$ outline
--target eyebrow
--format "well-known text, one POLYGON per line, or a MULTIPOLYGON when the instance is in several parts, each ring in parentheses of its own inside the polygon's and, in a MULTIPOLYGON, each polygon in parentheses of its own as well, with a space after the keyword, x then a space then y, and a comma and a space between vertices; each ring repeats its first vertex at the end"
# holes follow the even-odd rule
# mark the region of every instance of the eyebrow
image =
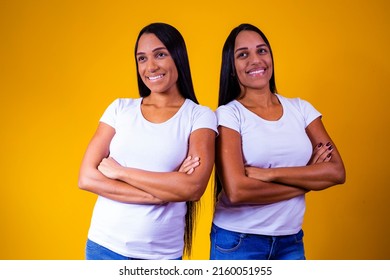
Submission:
MULTIPOLYGON (((165 47, 160 47, 153 49, 152 52, 155 52, 161 50, 167 50, 167 48, 165 47)), ((144 52, 137 52, 136 56, 137 55, 142 55, 146 53, 144 52)))
MULTIPOLYGON (((241 47, 243 48, 239 48, 236 50, 235 51, 236 54, 238 51, 246 50, 249 48, 247 47, 241 47)), ((268 45, 264 43, 264 44, 257 45, 256 48, 256 49, 262 47, 266 46, 267 48, 268 46, 268 45)))

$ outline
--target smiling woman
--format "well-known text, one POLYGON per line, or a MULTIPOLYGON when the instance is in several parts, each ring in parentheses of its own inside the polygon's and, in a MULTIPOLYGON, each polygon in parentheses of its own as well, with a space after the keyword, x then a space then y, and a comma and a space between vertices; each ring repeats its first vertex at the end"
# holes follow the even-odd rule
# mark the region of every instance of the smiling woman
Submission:
POLYGON ((138 63, 138 71, 140 74, 141 78, 144 83, 153 93, 166 95, 170 93, 173 95, 180 96, 176 81, 178 78, 178 72, 174 62, 167 49, 159 39, 153 34, 145 34, 138 40, 138 48, 136 56, 138 63))
POLYGON ((287 98, 277 93, 275 82, 272 51, 268 39, 257 27, 249 24, 242 24, 232 30, 224 45, 220 79, 219 106, 216 112, 218 121, 219 136, 217 140, 216 157, 216 181, 218 196, 211 234, 211 259, 305 259, 302 225, 305 211, 305 194, 310 191, 322 190, 345 182, 345 172, 343 162, 335 145, 322 124, 321 115, 309 102, 296 98, 287 98))
POLYGON ((79 188, 98 194, 89 231, 86 252, 86 259, 181 259, 184 253, 189 255, 191 251, 192 232, 195 221, 196 203, 205 191, 214 163, 214 147, 216 132, 216 119, 214 114, 209 108, 199 105, 194 92, 185 44, 181 34, 172 26, 162 23, 154 23, 143 28, 139 34, 135 48, 139 92, 142 97, 135 99, 125 98, 117 99, 107 108, 100 120, 100 124, 88 147, 80 168, 79 188))

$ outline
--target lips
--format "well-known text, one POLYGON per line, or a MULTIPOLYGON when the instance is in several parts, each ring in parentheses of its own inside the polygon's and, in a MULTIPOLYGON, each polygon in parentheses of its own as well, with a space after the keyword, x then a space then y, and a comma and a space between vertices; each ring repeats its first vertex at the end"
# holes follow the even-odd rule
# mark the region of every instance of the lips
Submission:
POLYGON ((161 75, 151 76, 147 76, 147 79, 151 81, 155 81, 160 79, 164 76, 162 73, 161 75))
POLYGON ((264 68, 259 69, 259 68, 257 69, 253 69, 246 72, 247 74, 252 75, 264 75, 266 69, 264 68))

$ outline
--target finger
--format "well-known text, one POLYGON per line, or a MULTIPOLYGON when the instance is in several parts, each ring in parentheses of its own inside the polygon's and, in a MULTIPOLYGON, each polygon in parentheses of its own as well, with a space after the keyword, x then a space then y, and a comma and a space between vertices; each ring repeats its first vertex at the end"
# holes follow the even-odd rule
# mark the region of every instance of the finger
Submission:
POLYGON ((198 161, 194 162, 191 166, 191 168, 195 168, 199 166, 200 165, 200 161, 198 161))
POLYGON ((184 168, 183 167, 183 172, 187 173, 191 171, 191 174, 195 169, 195 168, 199 166, 200 164, 200 162, 198 161, 194 162, 192 162, 191 165, 189 165, 184 168))
POLYGON ((320 150, 321 151, 323 147, 323 144, 322 143, 318 143, 320 144, 316 145, 313 151, 313 153, 311 158, 308 164, 312 164, 316 163, 318 159, 321 154, 320 150))
POLYGON ((200 165, 199 157, 192 158, 191 156, 188 156, 184 161, 181 166, 180 165, 179 172, 189 173, 187 172, 189 172, 191 168, 195 168, 200 165))
POLYGON ((195 164, 199 163, 200 160, 199 157, 194 157, 196 158, 193 158, 186 160, 183 164, 184 167, 188 168, 189 166, 193 166, 195 164))
POLYGON ((332 155, 333 154, 329 153, 324 160, 324 162, 328 162, 331 160, 332 156, 332 155))
POLYGON ((318 160, 316 161, 319 162, 323 162, 331 160, 328 158, 331 157, 331 154, 333 150, 333 146, 329 143, 324 147, 326 148, 320 156, 318 160))
POLYGON ((179 170, 179 172, 184 172, 184 168, 185 170, 188 165, 192 157, 190 156, 188 156, 183 162, 180 167, 179 170))
POLYGON ((333 150, 333 147, 331 143, 329 141, 326 145, 327 148, 325 152, 324 153, 323 162, 329 162, 331 158, 333 150))

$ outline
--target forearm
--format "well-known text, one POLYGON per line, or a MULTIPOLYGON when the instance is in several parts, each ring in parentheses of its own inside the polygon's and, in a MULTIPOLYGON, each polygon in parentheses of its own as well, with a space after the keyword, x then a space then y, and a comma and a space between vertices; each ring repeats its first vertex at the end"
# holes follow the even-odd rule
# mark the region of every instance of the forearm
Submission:
POLYGON ((98 168, 103 174, 110 178, 120 180, 138 188, 164 201, 174 202, 185 201, 198 201, 203 194, 206 188, 213 168, 214 160, 215 132, 208 129, 199 129, 192 133, 190 137, 188 155, 199 159, 195 171, 186 172, 180 171, 164 172, 156 172, 121 166, 112 158, 103 159, 98 168))
POLYGON ((117 178, 122 181, 134 186, 163 200, 172 202, 185 201, 194 201, 199 200, 203 193, 207 184, 207 180, 200 180, 193 174, 188 174, 181 172, 153 172, 132 168, 121 167, 117 178))
POLYGON ((246 174, 246 169, 243 162, 241 135, 237 131, 221 126, 220 125, 219 130, 220 133, 217 144, 216 163, 216 167, 218 176, 221 181, 224 190, 228 198, 232 204, 268 204, 278 202, 306 194, 307 190, 279 183, 262 181, 255 178, 252 178, 246 174))
POLYGON ((225 179, 224 188, 226 194, 230 202, 237 205, 242 204, 267 204, 274 203, 293 198, 298 196, 303 195, 309 190, 272 182, 266 182, 247 177, 248 176, 236 176, 234 179, 232 175, 230 177, 225 179))
POLYGON ((330 187, 335 185, 344 183, 345 177, 343 169, 339 167, 336 163, 329 162, 325 162, 312 165, 297 167, 275 168, 269 169, 269 177, 268 181, 291 185, 309 190, 322 190, 330 187))
POLYGON ((149 204, 158 204, 163 203, 163 201, 148 193, 124 182, 107 178, 103 175, 97 170, 91 170, 88 172, 81 172, 79 178, 79 188, 83 190, 88 191, 115 201, 126 203, 149 204))

